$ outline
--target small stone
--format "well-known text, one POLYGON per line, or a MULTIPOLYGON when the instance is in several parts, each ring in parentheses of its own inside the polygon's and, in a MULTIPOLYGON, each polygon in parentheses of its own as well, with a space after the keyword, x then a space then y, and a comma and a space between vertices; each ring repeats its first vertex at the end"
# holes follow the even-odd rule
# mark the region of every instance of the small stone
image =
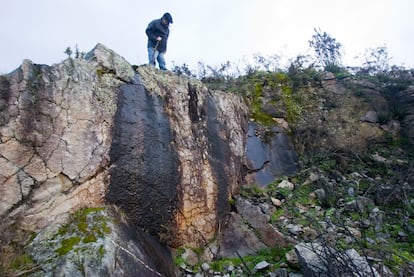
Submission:
POLYGON ((351 227, 348 227, 346 228, 349 233, 351 233, 352 236, 359 239, 360 238, 362 237, 361 231, 355 228, 351 227))
POLYGON ((352 187, 351 186, 348 190, 348 196, 350 197, 354 197, 355 195, 355 189, 352 187))
POLYGON ((388 160, 387 159, 381 156, 377 153, 376 152, 373 156, 372 154, 372 158, 376 161, 379 162, 384 163, 388 160))
POLYGON ((290 131, 289 125, 287 121, 283 118, 272 118, 272 120, 273 120, 282 128, 288 131, 290 131))
POLYGON ((291 191, 295 190, 294 189, 294 184, 286 180, 284 180, 278 184, 277 187, 278 188, 285 188, 291 191))
POLYGON ((320 227, 322 230, 323 231, 327 231, 328 227, 328 223, 324 221, 319 221, 318 223, 320 227))
POLYGON ((402 231, 399 231, 398 234, 399 237, 407 237, 408 235, 402 231))
POLYGON ((357 172, 355 172, 351 173, 351 175, 352 177, 358 179, 363 177, 357 172))
POLYGON ((346 243, 349 244, 355 242, 355 239, 349 236, 345 236, 345 238, 344 238, 346 243))
POLYGON ((262 212, 269 215, 273 214, 276 210, 276 208, 272 205, 271 205, 268 203, 261 203, 257 206, 259 206, 262 212))
POLYGON ((372 239, 368 237, 366 237, 366 242, 372 245, 375 244, 375 240, 372 239))
POLYGON ((317 199, 317 195, 313 192, 310 192, 308 197, 311 202, 315 201, 317 199))
POLYGON ((297 225, 289 224, 287 227, 290 233, 294 235, 297 235, 303 232, 302 225, 297 225))
POLYGON ((288 276, 288 273, 286 269, 287 268, 280 268, 276 270, 275 271, 274 276, 279 277, 287 277, 292 275, 289 274, 288 276))
POLYGON ((313 192, 318 196, 316 197, 320 200, 319 201, 323 202, 326 198, 326 194, 324 189, 320 188, 321 189, 317 189, 313 192))
POLYGON ((335 75, 331 72, 327 71, 323 72, 321 72, 321 73, 317 78, 322 81, 327 80, 332 80, 336 79, 335 75))
POLYGON ((262 270, 270 266, 270 264, 269 263, 265 261, 263 261, 259 262, 259 263, 255 265, 254 270, 262 270))
POLYGON ((374 207, 376 208, 373 208, 372 213, 376 213, 380 212, 379 208, 378 207, 374 207))
POLYGON ((282 205, 282 201, 276 198, 272 197, 271 198, 272 204, 276 207, 281 207, 282 205))
POLYGON ((206 271, 210 270, 210 267, 208 263, 203 263, 201 267, 203 271, 208 272, 206 271))
POLYGON ((292 249, 292 250, 286 253, 285 256, 287 263, 293 268, 299 268, 299 261, 296 253, 294 249, 292 249))
POLYGON ((319 178, 320 178, 318 174, 312 172, 309 177, 309 179, 313 182, 319 180, 319 178))
POLYGON ((371 226, 371 224, 370 220, 366 219, 363 219, 361 223, 362 223, 362 227, 363 225, 366 229, 367 228, 371 226))
POLYGON ((309 177, 303 184, 304 185, 308 185, 318 180, 319 180, 320 176, 315 173, 311 173, 309 177))
POLYGON ((318 236, 318 235, 317 231, 312 228, 308 227, 304 227, 303 230, 303 237, 305 241, 310 241, 315 240, 318 236))
POLYGON ((280 268, 288 268, 288 264, 286 263, 281 263, 280 266, 280 268))
POLYGON ((290 272, 289 277, 303 277, 303 275, 299 273, 291 273, 290 272))

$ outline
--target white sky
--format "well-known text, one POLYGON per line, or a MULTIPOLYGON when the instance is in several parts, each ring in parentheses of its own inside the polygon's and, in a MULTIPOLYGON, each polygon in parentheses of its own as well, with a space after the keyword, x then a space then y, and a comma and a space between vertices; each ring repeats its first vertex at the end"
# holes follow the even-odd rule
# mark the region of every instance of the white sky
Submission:
POLYGON ((256 53, 266 56, 277 54, 289 59, 301 54, 311 53, 308 42, 318 27, 329 34, 343 45, 345 53, 344 61, 347 66, 357 62, 353 58, 367 49, 383 46, 387 47, 392 64, 402 65, 410 68, 414 68, 414 0, 201 0, 74 0, 70 1, 48 0, 1 0, 0 19, 0 75, 16 69, 26 57, 35 63, 52 64, 60 62, 66 58, 65 49, 69 46, 74 50, 76 43, 80 51, 88 52, 99 42, 112 49, 133 64, 142 64, 147 62, 147 56, 145 28, 152 19, 159 18, 167 11, 172 14, 174 21, 170 26, 170 36, 166 58, 169 67, 174 63, 178 65, 185 63, 194 69, 199 61, 214 66, 227 61, 237 62, 256 53))

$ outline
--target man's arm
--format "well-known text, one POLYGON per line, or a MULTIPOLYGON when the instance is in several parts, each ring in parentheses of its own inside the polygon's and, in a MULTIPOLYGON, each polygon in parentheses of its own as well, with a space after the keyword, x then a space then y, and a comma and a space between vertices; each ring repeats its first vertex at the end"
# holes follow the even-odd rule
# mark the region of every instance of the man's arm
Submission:
POLYGON ((155 21, 151 21, 146 30, 146 33, 148 37, 150 40, 155 42, 157 40, 157 36, 154 31, 155 31, 155 21))

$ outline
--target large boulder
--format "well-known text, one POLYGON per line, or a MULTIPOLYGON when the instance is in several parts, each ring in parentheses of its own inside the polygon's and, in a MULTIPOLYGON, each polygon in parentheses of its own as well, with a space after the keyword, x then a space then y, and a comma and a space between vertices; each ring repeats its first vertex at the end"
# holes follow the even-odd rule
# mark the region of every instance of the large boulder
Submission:
POLYGON ((220 248, 218 252, 218 257, 238 257, 238 255, 242 256, 251 255, 257 253, 261 249, 265 248, 266 246, 255 234, 253 230, 248 225, 240 214, 231 212, 226 223, 223 227, 223 229, 219 237, 219 242, 220 248))
POLYGON ((163 276, 175 276, 175 270, 173 266, 171 254, 165 246, 161 246, 154 238, 127 224, 113 210, 100 208, 86 208, 78 211, 67 219, 67 224, 52 224, 45 228, 35 236, 28 246, 31 255, 38 265, 30 276, 163 276))
MULTIPOLYGON (((114 73, 108 74, 103 72, 119 72, 118 67, 125 68, 128 63, 118 56, 116 64, 105 64, 105 71, 100 67, 102 57, 95 57, 89 61, 82 59, 68 59, 61 63, 51 66, 34 64, 26 59, 20 67, 8 75, 2 76, 1 101, 0 135, 0 218, 22 218, 27 227, 36 230, 43 228, 55 219, 58 215, 73 211, 83 206, 102 205, 105 192, 104 180, 108 177, 105 169, 109 164, 109 152, 111 145, 112 122, 117 108, 117 89, 123 82, 114 73)), ((103 49, 102 44, 96 47, 103 49)))
POLYGON ((299 161, 298 156, 289 137, 283 129, 278 127, 266 128, 254 122, 250 122, 247 135, 246 148, 246 165, 249 174, 247 178, 250 182, 258 185, 264 187, 273 182, 278 178, 282 176, 291 176, 297 173, 299 169, 299 161))
POLYGON ((315 276, 327 276, 370 276, 375 277, 380 276, 376 269, 369 265, 366 259, 360 255, 355 249, 351 249, 341 252, 328 246, 316 243, 300 243, 295 246, 295 251, 299 261, 300 267, 304 275, 312 277, 315 276))
MULTIPOLYGON (((94 257, 85 262, 73 260, 71 249, 60 258, 54 254, 66 244, 71 242, 87 255, 104 247, 109 255, 119 255, 108 247, 111 241, 124 241, 126 233, 137 232, 124 254, 148 261, 157 254, 146 250, 152 247, 139 245, 140 240, 150 241, 153 248, 161 247, 159 242, 174 248, 181 246, 203 247, 216 238, 221 227, 226 225, 231 201, 249 173, 266 185, 281 175, 294 173, 297 169, 297 157, 288 136, 278 128, 271 129, 265 137, 258 137, 262 127, 249 122, 249 109, 242 96, 215 90, 210 90, 197 80, 158 70, 151 66, 140 66, 135 71, 125 59, 100 43, 84 58, 68 59, 52 66, 38 65, 26 59, 18 69, 0 78, 0 246, 14 243, 25 244, 32 233, 37 234, 28 249, 38 264, 44 264, 43 271, 78 276, 79 264, 86 270, 94 270, 93 264, 102 262, 94 257), (128 229, 116 225, 95 244, 79 244, 79 232, 69 237, 62 236, 60 227, 70 224, 72 214, 84 208, 106 207, 114 204, 127 219, 128 229), (46 266, 48 260, 54 260, 58 268, 46 266), (158 239, 151 241, 138 230, 158 239)), ((269 216, 262 213, 253 205, 241 201, 237 203, 239 214, 233 214, 232 225, 240 227, 240 237, 245 237, 245 248, 239 248, 240 253, 253 253, 264 245, 270 247, 285 245, 283 237, 269 222, 269 216), (245 234, 248 230, 242 221, 249 223, 259 235, 260 239, 245 234)), ((233 251, 234 243, 227 239, 227 252, 233 251)), ((111 272, 103 262, 102 275, 111 272)), ((227 236, 231 236, 231 230, 227 228, 227 236)))
POLYGON ((64 216, 81 208, 101 206, 108 203, 117 205, 126 213, 132 225, 146 231, 172 246, 185 245, 198 246, 215 237, 221 219, 229 210, 228 200, 244 179, 243 161, 248 117, 248 108, 240 96, 219 91, 209 91, 200 81, 160 71, 150 66, 140 66, 135 72, 125 59, 100 43, 82 59, 69 58, 61 63, 50 66, 35 64, 28 60, 10 74, 1 76, 0 121, 0 216, 3 231, 17 224, 25 230, 37 232, 51 224, 63 220, 64 216))
POLYGON ((414 144, 414 85, 410 85, 406 90, 402 91, 399 92, 397 98, 397 103, 398 105, 404 113, 404 117, 402 121, 403 131, 403 132, 409 139, 412 144, 414 144))
POLYGON ((229 210, 228 199, 233 192, 243 181, 243 161, 245 140, 247 108, 239 96, 218 91, 210 91, 197 80, 177 76, 167 72, 161 72, 149 66, 144 66, 137 69, 137 78, 135 83, 122 86, 113 128, 113 142, 109 157, 113 162, 107 200, 121 207, 127 214, 133 223, 160 237, 163 241, 174 247, 184 244, 196 246, 203 245, 215 236, 221 219, 229 210))

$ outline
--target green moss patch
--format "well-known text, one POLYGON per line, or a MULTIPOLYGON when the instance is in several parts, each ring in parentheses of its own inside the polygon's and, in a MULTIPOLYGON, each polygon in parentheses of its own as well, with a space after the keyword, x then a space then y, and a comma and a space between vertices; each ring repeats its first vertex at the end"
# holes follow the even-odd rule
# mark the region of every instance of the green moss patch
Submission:
POLYGON ((70 238, 62 240, 61 245, 62 246, 55 251, 60 255, 64 255, 73 249, 75 245, 76 245, 82 240, 78 237, 70 237, 70 238))
POLYGON ((83 274, 86 264, 84 263, 93 263, 100 264, 106 252, 108 236, 112 231, 114 225, 113 219, 106 208, 98 207, 100 208, 87 208, 81 209, 72 214, 68 220, 68 223, 61 226, 57 229, 53 225, 45 231, 38 234, 27 247, 28 251, 34 261, 39 267, 42 272, 54 272, 56 265, 65 264, 77 271, 83 274))

